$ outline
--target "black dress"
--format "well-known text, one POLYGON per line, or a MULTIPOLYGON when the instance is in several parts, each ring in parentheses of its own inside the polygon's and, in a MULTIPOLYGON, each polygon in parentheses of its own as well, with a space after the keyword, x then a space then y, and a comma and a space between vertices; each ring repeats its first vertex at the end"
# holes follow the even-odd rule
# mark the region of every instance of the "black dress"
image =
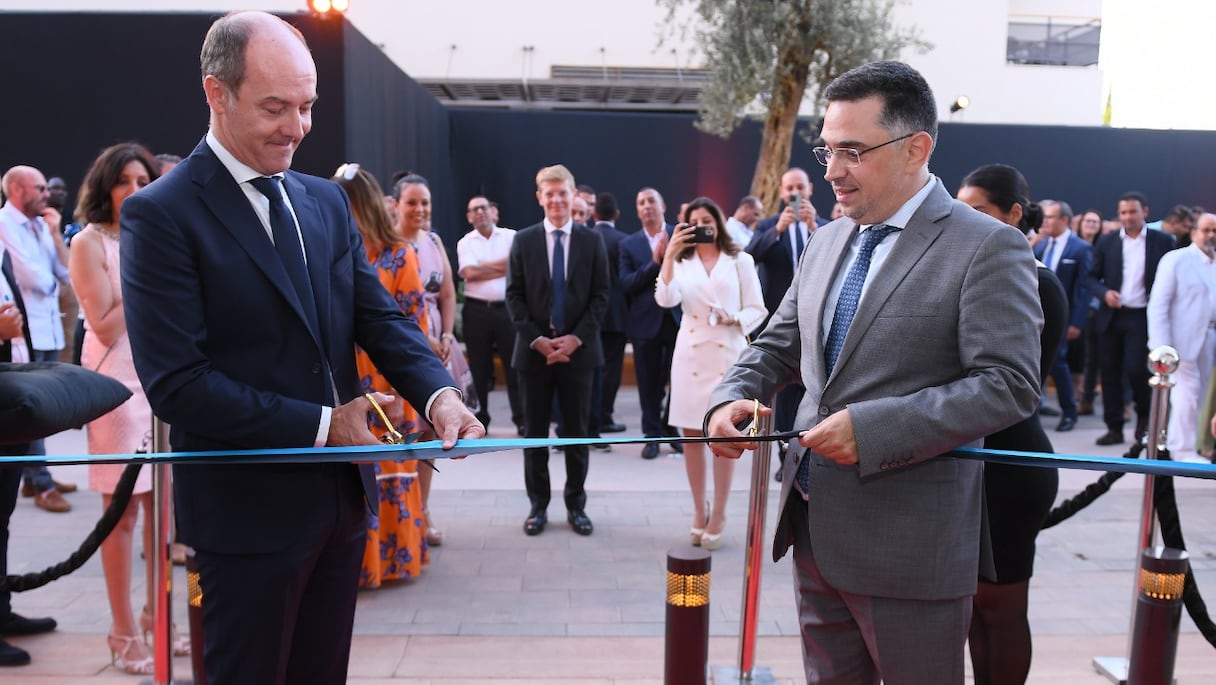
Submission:
MULTIPOLYGON (((1058 471, 1054 468, 1011 466, 989 462, 985 464, 984 474, 990 533, 996 573, 996 582, 1001 584, 1024 582, 1032 576, 1036 536, 1055 499, 1058 487, 1058 471)), ((1044 315, 1044 325, 1041 335, 1041 383, 1052 365, 1066 330, 1069 314, 1067 296, 1060 282, 1050 269, 1040 266, 1037 270, 1040 299, 1044 315)), ((1035 414, 1025 420, 986 438, 983 448, 1052 453, 1053 448, 1042 426, 1037 409, 1035 414)))

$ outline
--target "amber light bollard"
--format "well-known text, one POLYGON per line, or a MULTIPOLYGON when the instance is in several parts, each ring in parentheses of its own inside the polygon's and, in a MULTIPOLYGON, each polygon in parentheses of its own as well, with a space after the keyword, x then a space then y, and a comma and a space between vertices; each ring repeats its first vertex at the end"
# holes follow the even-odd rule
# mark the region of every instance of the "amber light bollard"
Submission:
POLYGON ((664 685, 705 685, 707 678, 711 555, 707 550, 687 545, 670 549, 667 558, 665 654, 664 685))

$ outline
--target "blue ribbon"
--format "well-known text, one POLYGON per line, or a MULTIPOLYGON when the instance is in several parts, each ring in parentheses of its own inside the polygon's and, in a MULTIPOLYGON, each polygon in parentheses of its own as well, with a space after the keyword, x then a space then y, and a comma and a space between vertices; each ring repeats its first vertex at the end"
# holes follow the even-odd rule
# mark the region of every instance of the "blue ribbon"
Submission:
MULTIPOLYGON (((63 465, 76 464, 169 463, 190 464, 291 463, 323 463, 451 458, 530 448, 683 442, 727 442, 735 439, 713 438, 636 437, 632 438, 529 438, 460 440, 451 450, 444 450, 439 440, 396 445, 312 448, 291 448, 93 455, 0 456, 0 466, 36 463, 63 465)), ((1216 465, 1156 460, 1057 454, 972 448, 958 448, 948 454, 955 457, 1018 466, 1124 472, 1158 476, 1170 476, 1216 479, 1216 465)), ((774 440, 790 438, 791 433, 744 439, 774 440)))

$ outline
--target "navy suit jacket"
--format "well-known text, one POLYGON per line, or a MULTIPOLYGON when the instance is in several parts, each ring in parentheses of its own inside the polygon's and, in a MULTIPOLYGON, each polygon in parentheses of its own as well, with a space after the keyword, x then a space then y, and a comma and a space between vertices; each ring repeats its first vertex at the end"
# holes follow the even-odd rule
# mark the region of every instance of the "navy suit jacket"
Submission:
MULTIPOLYGON (((631 341, 654 339, 658 336, 665 316, 671 316, 678 327, 681 317, 681 309, 677 307, 669 309, 659 307, 654 298, 656 281, 662 266, 655 263, 646 232, 643 228, 626 237, 621 243, 619 281, 628 305, 627 335, 631 341)), ((674 226, 664 223, 664 230, 670 239, 674 226)))
POLYGON ((608 262, 604 244, 598 233, 580 224, 574 223, 569 239, 566 272, 567 293, 565 311, 566 329, 554 332, 550 328, 552 308, 552 289, 547 242, 543 223, 538 223, 517 232, 509 252, 506 291, 506 306, 517 331, 513 355, 513 366, 518 369, 546 366, 545 359, 530 346, 539 336, 574 334, 583 344, 571 355, 569 366, 573 368, 591 368, 604 364, 600 328, 609 300, 608 262))
MULTIPOLYGON (((1122 230, 1107 233, 1101 236, 1094 247, 1094 253, 1088 281, 1090 293, 1098 298, 1100 305, 1095 320, 1098 332, 1104 332, 1112 321, 1114 311, 1105 302, 1105 293, 1109 290, 1119 291, 1122 286, 1122 230)), ((1163 256, 1175 247, 1175 237, 1162 231, 1152 230, 1145 227, 1141 229, 1146 238, 1146 252, 1144 282, 1146 293, 1151 294, 1158 264, 1163 256)))
MULTIPOLYGON (((1083 329, 1087 321, 1089 309, 1090 293, 1088 280, 1093 258, 1093 249, 1088 242, 1074 234, 1070 233, 1054 272, 1068 297, 1069 315, 1068 325, 1083 329)), ((1035 257, 1041 261, 1045 259, 1047 240, 1042 240, 1035 248, 1035 257)))
MULTIPOLYGON (((170 443, 175 450, 313 447, 322 405, 337 406, 362 394, 353 356, 356 343, 367 351, 379 369, 413 406, 422 409, 434 390, 454 384, 417 326, 403 315, 369 264, 344 192, 333 182, 288 171, 283 182, 302 232, 320 330, 311 330, 280 259, 245 194, 204 140, 178 168, 125 200, 121 214, 121 271, 126 321, 136 370, 154 414, 171 425, 170 443)), ((274 552, 333 523, 317 513, 314 499, 334 495, 334 478, 357 467, 345 464, 252 464, 248 465, 177 465, 174 469, 179 535, 184 542, 212 552, 243 554, 274 552)), ((378 502, 371 466, 358 467, 368 505, 378 502)))
MULTIPOLYGON (((777 310, 792 282, 794 273, 793 253, 790 230, 778 234, 775 228, 780 214, 765 218, 758 223, 752 239, 745 249, 753 258, 761 284, 765 306, 769 313, 758 329, 763 329, 767 324, 768 320, 777 310)), ((829 223, 821 218, 817 218, 816 223, 817 227, 829 223)))
POLYGON ((610 280, 610 289, 609 304, 601 328, 602 333, 624 333, 627 315, 627 307, 625 297, 620 284, 619 266, 620 260, 620 245, 627 235, 615 228, 614 224, 607 222, 597 222, 592 229, 599 234, 605 244, 610 280))

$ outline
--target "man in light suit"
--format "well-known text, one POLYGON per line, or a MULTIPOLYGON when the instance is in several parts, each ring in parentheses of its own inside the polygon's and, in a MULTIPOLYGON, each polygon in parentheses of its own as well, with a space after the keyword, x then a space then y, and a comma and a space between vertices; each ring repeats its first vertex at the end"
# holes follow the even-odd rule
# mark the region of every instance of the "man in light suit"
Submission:
POLYGON ((769 324, 714 391, 706 419, 709 435, 739 437, 739 442, 714 445, 719 456, 735 457, 748 445, 736 425, 752 414, 752 398, 769 397, 775 385, 800 376, 807 389, 794 425, 804 431, 786 459, 773 552, 776 559, 792 547, 807 681, 815 684, 897 683, 961 684, 964 680, 963 650, 982 558, 982 464, 944 455, 957 446, 979 446, 980 438, 1032 415, 1039 398, 1039 330, 1042 320, 1032 256, 1021 233, 954 201, 927 167, 937 133, 937 109, 931 90, 919 73, 900 62, 875 62, 847 72, 827 87, 823 146, 814 150, 847 216, 820 229, 804 254, 793 285, 769 324))
POLYGON ((1168 426, 1168 448, 1175 459, 1195 458, 1200 399, 1206 391, 1216 356, 1216 226, 1216 215, 1207 212, 1199 217, 1190 233, 1188 246, 1165 253, 1158 265, 1157 276, 1148 304, 1148 350, 1167 344, 1177 350, 1180 362, 1174 376, 1175 385, 1171 392, 1168 426))
MULTIPOLYGON (((243 11, 216 20, 205 38, 201 59, 204 92, 210 109, 210 130, 192 154, 171 172, 124 202, 121 219, 122 281, 127 324, 135 366, 154 413, 170 424, 173 450, 285 448, 378 444, 368 429, 369 400, 362 397, 354 362, 355 344, 368 351, 379 370, 432 422, 445 445, 484 434, 418 327, 403 316, 369 264, 345 195, 335 183, 289 171, 295 149, 310 129, 317 82, 315 66, 301 34, 283 20, 265 13, 243 11)), ((204 667, 210 684, 345 683, 359 571, 370 508, 376 506, 377 490, 370 465, 338 464, 177 465, 174 470, 178 538, 194 548, 204 596, 204 667)), ((396 399, 379 393, 375 399, 399 411, 396 399)))
POLYGON ((1074 234, 1069 228, 1073 213, 1068 203, 1049 200, 1039 202, 1043 212, 1043 222, 1040 232, 1043 237, 1034 248, 1035 256, 1056 274, 1068 297, 1069 323, 1067 331, 1050 373, 1055 384, 1062 417, 1055 430, 1062 432, 1070 431, 1076 426, 1078 411, 1074 390, 1075 383, 1069 359, 1082 359, 1084 342, 1081 336, 1088 317, 1090 296, 1088 288, 1088 278, 1092 257, 1092 249, 1089 243, 1074 234))
MULTIPOLYGON (((582 437, 587 435, 595 368, 604 362, 599 329, 608 304, 610 284, 605 244, 596 232, 572 221, 571 204, 575 191, 574 176, 561 164, 540 169, 537 175, 537 199, 545 214, 543 221, 517 232, 508 256, 506 306, 516 330, 513 359, 523 391, 526 438, 548 438, 555 392, 560 410, 564 437, 582 437)), ((536 536, 545 530, 551 493, 547 448, 525 449, 525 484, 532 508, 523 525, 526 535, 536 536)), ((566 447, 566 480, 564 495, 568 521, 575 532, 583 536, 593 533, 593 524, 585 512, 586 494, 584 486, 588 468, 588 446, 566 447)))

